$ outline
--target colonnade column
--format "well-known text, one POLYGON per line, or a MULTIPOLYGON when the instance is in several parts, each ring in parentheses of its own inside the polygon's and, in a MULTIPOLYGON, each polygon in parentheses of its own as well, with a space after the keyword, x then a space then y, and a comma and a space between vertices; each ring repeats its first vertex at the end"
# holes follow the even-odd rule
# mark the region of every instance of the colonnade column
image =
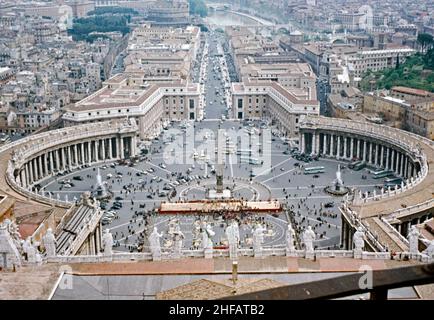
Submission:
POLYGON ((347 148, 348 140, 346 136, 343 137, 344 147, 344 151, 343 158, 346 159, 347 159, 347 148))
POLYGON ((390 169, 390 149, 389 147, 385 148, 387 149, 386 152, 387 150, 386 155, 386 169, 390 169))
POLYGON ((391 163, 391 170, 395 171, 395 158, 396 152, 393 148, 392 150, 392 154, 391 163))
POLYGON ((375 165, 378 166, 379 166, 380 157, 379 156, 379 150, 380 146, 377 142, 376 146, 375 159, 375 165))
POLYGON ((381 145, 381 149, 380 162, 380 167, 384 167, 384 145, 381 145))
POLYGON ((88 141, 87 147, 88 146, 87 150, 88 154, 88 163, 91 164, 92 162, 92 158, 91 149, 92 145, 91 141, 88 141))
POLYGON ((74 167, 77 167, 78 165, 78 149, 77 144, 74 144, 74 148, 73 146, 74 150, 73 149, 74 156, 74 167))
MULTIPOLYGON (((73 146, 68 146, 67 148, 68 164, 69 168, 72 168, 73 167, 72 162, 73 159, 71 157, 71 147, 73 146)), ((74 160, 78 159, 76 157, 76 147, 74 150, 74 160)), ((74 146, 76 146, 75 143, 74 146)))
POLYGON ((361 141, 359 137, 357 140, 357 157, 360 161, 361 159, 361 141))
POLYGON ((102 160, 106 160, 107 159, 105 149, 105 139, 103 139, 101 140, 102 144, 102 160))
POLYGON ((353 159, 354 155, 354 139, 352 136, 350 139, 350 160, 353 159))
POLYGON ((109 150, 108 155, 108 159, 112 159, 112 138, 109 138, 109 145, 108 143, 109 150))
POLYGON ((330 156, 334 156, 334 135, 332 134, 330 134, 330 150, 329 154, 330 156))
POLYGON ((32 184, 34 180, 33 171, 32 161, 31 160, 28 162, 29 172, 29 181, 30 183, 28 184, 32 184))
MULTIPOLYGON (((120 158, 123 159, 124 157, 124 144, 123 137, 120 137, 120 151, 119 155, 120 153, 120 158)), ((303 138, 304 146, 304 150, 305 148, 305 138, 303 138)))
POLYGON ((405 158, 404 154, 401 153, 401 158, 400 162, 401 160, 400 167, 400 175, 403 176, 404 176, 404 160, 405 160, 404 156, 405 158))
MULTIPOLYGON (((305 138, 304 133, 300 133, 300 143, 299 141, 300 147, 300 151, 302 154, 305 153, 305 138)), ((118 157, 120 154, 120 152, 117 152, 118 157)), ((119 146, 118 144, 118 149, 116 150, 119 150, 119 146)))
POLYGON ((45 154, 44 157, 44 164, 45 176, 48 176, 49 175, 48 166, 48 156, 49 158, 48 154, 45 154))
POLYGON ((339 134, 337 137, 337 147, 336 158, 338 159, 340 158, 340 154, 341 140, 339 134))
POLYGON ((366 149, 367 144, 366 140, 363 140, 364 144, 363 149, 363 161, 364 161, 368 160, 366 158, 366 152, 367 154, 366 149))
POLYGON ((326 147, 327 149, 327 143, 326 145, 327 138, 326 140, 327 135, 325 132, 323 135, 323 145, 322 154, 325 155, 327 154, 326 149, 327 151, 326 147))
POLYGON ((82 166, 85 162, 85 158, 84 147, 84 142, 81 142, 81 148, 80 146, 81 152, 81 164, 82 166))

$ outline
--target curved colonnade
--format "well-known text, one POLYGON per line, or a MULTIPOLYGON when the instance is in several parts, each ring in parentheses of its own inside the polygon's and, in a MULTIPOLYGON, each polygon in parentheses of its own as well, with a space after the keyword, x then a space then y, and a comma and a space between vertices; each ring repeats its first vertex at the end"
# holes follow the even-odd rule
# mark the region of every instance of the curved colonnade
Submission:
POLYGON ((69 127, 27 137, 10 144, 0 149, 0 153, 10 153, 8 164, 5 177, 8 184, 14 191, 38 202, 66 208, 73 204, 67 199, 53 199, 37 188, 37 184, 44 179, 61 173, 68 172, 108 160, 116 160, 136 155, 136 138, 138 127, 134 121, 120 120, 93 123, 69 127))
POLYGON ((344 249, 352 249, 352 235, 361 224, 370 232, 372 250, 397 249, 404 249, 409 244, 405 238, 411 225, 420 223, 433 216, 434 204, 432 197, 434 193, 434 173, 430 165, 434 159, 434 142, 420 136, 398 129, 366 122, 350 121, 351 120, 314 116, 306 116, 300 120, 300 149, 303 154, 318 154, 326 157, 350 161, 358 160, 363 161, 372 169, 385 170, 391 170, 396 175, 402 178, 402 183, 392 188, 382 188, 379 192, 375 191, 371 194, 363 194, 355 189, 352 199, 347 198, 341 209, 343 222, 342 227, 341 244, 344 249))

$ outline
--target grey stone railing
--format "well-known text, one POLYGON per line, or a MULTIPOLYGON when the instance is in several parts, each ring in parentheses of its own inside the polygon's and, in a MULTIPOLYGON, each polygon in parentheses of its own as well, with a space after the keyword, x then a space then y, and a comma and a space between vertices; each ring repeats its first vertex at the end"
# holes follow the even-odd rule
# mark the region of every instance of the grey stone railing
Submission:
MULTIPOLYGON (((110 262, 133 261, 153 261, 152 253, 115 253, 109 256, 103 255, 91 255, 59 256, 44 258, 44 262, 49 263, 93 263, 110 262)), ((350 250, 314 250, 313 258, 352 258, 366 260, 390 260, 392 256, 391 252, 362 252, 361 257, 355 258, 354 251, 350 250)), ((307 253, 303 250, 296 250, 287 254, 285 248, 269 248, 265 247, 262 251, 262 255, 259 259, 274 256, 286 256, 296 258, 305 258, 307 253)), ((161 260, 178 260, 182 258, 204 258, 204 250, 182 250, 182 255, 178 257, 173 256, 170 252, 162 252, 161 260)), ((394 254, 394 259, 398 261, 400 256, 403 259, 405 255, 412 259, 424 262, 428 262, 433 259, 421 253, 415 254, 411 254, 407 252, 398 252, 394 254)), ((224 257, 229 257, 228 249, 215 249, 213 252, 213 258, 224 257)), ((238 250, 238 256, 254 257, 254 249, 242 248, 238 250)))

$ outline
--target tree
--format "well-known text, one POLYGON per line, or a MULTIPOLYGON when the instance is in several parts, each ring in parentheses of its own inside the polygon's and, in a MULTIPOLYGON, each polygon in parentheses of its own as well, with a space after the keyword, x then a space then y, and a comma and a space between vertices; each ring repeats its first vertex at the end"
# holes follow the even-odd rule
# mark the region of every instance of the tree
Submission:
POLYGON ((419 33, 417 39, 418 42, 421 46, 422 52, 425 52, 426 48, 427 50, 433 47, 434 43, 433 36, 427 33, 419 33))
POLYGON ((202 0, 189 0, 189 6, 190 10, 189 10, 191 15, 198 15, 201 17, 206 17, 208 14, 208 9, 204 1, 202 0))

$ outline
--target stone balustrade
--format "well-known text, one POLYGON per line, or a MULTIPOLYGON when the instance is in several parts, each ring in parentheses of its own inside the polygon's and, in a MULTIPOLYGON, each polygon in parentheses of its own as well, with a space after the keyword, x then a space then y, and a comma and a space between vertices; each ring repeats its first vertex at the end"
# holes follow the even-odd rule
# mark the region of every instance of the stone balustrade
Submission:
POLYGON ((411 206, 397 210, 384 217, 384 221, 386 221, 391 222, 404 217, 407 216, 415 214, 422 211, 425 211, 433 207, 434 207, 434 199, 430 199, 422 203, 411 206))
POLYGON ((407 245, 409 245, 409 241, 391 225, 388 221, 388 220, 383 217, 380 217, 381 221, 390 229, 391 229, 392 233, 398 237, 399 237, 401 241, 407 245))
MULTIPOLYGON (((406 256, 411 259, 423 262, 431 262, 433 259, 421 253, 415 254, 411 254, 407 252, 399 252, 393 254, 389 252, 371 252, 363 251, 360 257, 355 258, 354 251, 350 250, 314 250, 313 259, 322 258, 350 258, 366 260, 392 260, 404 260, 406 256)), ((43 260, 44 263, 95 263, 112 262, 145 261, 153 261, 152 253, 114 253, 108 256, 104 255, 83 255, 46 257, 43 260)), ((262 251, 261 259, 272 256, 286 256, 296 258, 305 258, 307 253, 303 250, 296 250, 286 255, 286 248, 270 248, 264 247, 262 251)), ((184 258, 204 258, 204 250, 182 250, 182 254, 179 258, 174 256, 169 252, 162 252, 161 260, 178 260, 184 258)), ((254 249, 242 248, 238 250, 238 256, 250 257, 254 257, 254 249)), ((215 249, 213 252, 213 258, 224 257, 229 257, 229 251, 226 249, 215 249)))
MULTIPOLYGON (((370 229, 369 225, 368 225, 358 217, 357 212, 354 211, 345 204, 339 208, 339 209, 344 218, 349 222, 354 230, 355 230, 361 227, 365 233, 365 235, 369 241, 375 248, 381 252, 386 252, 386 247, 382 244, 381 244, 377 237, 370 229)), ((345 226, 342 227, 345 228, 345 226)))

